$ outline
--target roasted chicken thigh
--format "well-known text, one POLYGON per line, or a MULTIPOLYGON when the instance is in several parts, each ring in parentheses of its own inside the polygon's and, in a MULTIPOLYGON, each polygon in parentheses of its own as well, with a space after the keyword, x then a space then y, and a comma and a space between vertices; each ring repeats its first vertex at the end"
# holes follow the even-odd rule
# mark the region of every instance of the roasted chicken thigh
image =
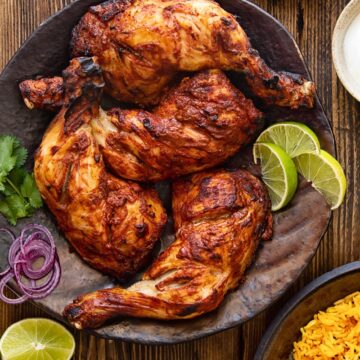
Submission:
POLYGON ((60 228, 81 257, 92 266, 115 277, 123 279, 134 273, 144 266, 155 243, 159 239, 167 217, 155 190, 142 188, 137 184, 121 180, 108 173, 91 127, 91 121, 99 115, 99 99, 104 85, 100 67, 93 58, 80 58, 72 60, 70 66, 64 71, 65 95, 63 106, 47 130, 36 154, 34 172, 37 185, 42 196, 55 217, 60 228))
POLYGON ((211 311, 218 307, 227 292, 237 287, 244 277, 244 272, 251 262, 260 240, 270 238, 272 234, 272 221, 270 200, 262 182, 244 170, 231 171, 219 170, 199 173, 177 181, 173 187, 173 209, 176 238, 172 245, 162 253, 145 274, 142 281, 137 282, 128 289, 118 288, 100 290, 80 297, 65 308, 64 314, 70 322, 80 329, 97 327, 111 318, 128 316, 154 318, 163 320, 192 318, 211 311))
MULTIPOLYGON (((155 181, 176 177, 212 167, 219 164, 234 154, 243 146, 251 141, 256 133, 263 126, 262 115, 244 95, 232 85, 225 75, 219 70, 206 70, 185 79, 165 96, 160 104, 153 111, 112 109, 106 112, 100 110, 99 115, 93 118, 90 123, 93 133, 107 164, 113 172, 122 177, 139 181, 155 181)), ((60 77, 55 79, 27 80, 20 85, 26 104, 31 107, 51 108, 53 89, 58 87, 60 77)), ((57 93, 53 105, 58 106, 59 101, 57 93)))
POLYGON ((210 69, 235 70, 243 73, 252 92, 268 103, 295 108, 302 106, 312 107, 314 99, 314 84, 298 75, 274 71, 267 66, 252 47, 245 33, 234 17, 223 9, 215 1, 209 0, 111 0, 90 8, 73 31, 72 44, 72 57, 96 55, 104 71, 107 92, 119 100, 145 105, 158 103, 161 93, 178 72, 210 69))

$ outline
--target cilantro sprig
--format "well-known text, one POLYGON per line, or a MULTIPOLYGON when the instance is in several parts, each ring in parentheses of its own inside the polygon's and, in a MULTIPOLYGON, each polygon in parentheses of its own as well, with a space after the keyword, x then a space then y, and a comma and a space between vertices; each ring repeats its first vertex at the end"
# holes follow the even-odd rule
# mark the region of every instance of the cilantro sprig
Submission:
POLYGON ((12 136, 1 135, 0 138, 0 212, 12 225, 16 225, 18 219, 33 215, 35 209, 42 207, 42 200, 34 179, 33 175, 27 172, 23 167, 26 161, 28 154, 27 150, 23 147, 18 139, 12 136))

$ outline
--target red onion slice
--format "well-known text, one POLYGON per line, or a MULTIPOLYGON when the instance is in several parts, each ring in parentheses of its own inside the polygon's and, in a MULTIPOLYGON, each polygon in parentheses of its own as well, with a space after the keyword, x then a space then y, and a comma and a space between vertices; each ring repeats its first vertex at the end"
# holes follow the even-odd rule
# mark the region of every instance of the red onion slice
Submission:
POLYGON ((11 270, 11 269, 9 266, 7 269, 2 272, 0 272, 0 278, 4 276, 10 272, 11 270))
POLYGON ((21 251, 25 257, 24 251, 25 245, 33 240, 37 238, 39 238, 44 241, 49 243, 51 250, 52 258, 55 254, 56 249, 55 244, 53 238, 51 234, 45 226, 35 224, 31 224, 26 226, 25 226, 21 232, 20 237, 21 251), (26 232, 35 229, 39 231, 37 231, 32 233, 27 237, 25 237, 26 232))
POLYGON ((49 295, 56 287, 60 281, 61 271, 58 255, 57 257, 55 242, 51 234, 47 228, 41 225, 32 224, 24 227, 19 237, 15 238, 14 234, 9 229, 0 229, 0 231, 7 233, 12 238, 12 243, 10 247, 8 256, 9 268, 0 273, 0 299, 11 304, 17 304, 25 301, 29 299, 40 299, 49 295), (16 299, 7 298, 4 294, 4 290, 5 286, 13 277, 24 295, 16 299), (34 269, 34 262, 43 258, 43 263, 38 269, 34 269), (23 283, 26 278, 29 284, 23 283), (47 280, 43 281, 47 276, 47 280))
POLYGON ((22 282, 21 277, 21 272, 18 271, 18 266, 14 266, 14 272, 17 283, 24 294, 27 295, 33 299, 40 299, 45 297, 55 289, 60 279, 61 273, 59 263, 55 261, 54 265, 54 269, 51 274, 48 280, 44 284, 36 285, 36 281, 32 282, 31 285, 26 285, 22 282))
POLYGON ((13 298, 8 298, 4 293, 4 289, 6 285, 14 276, 15 275, 11 272, 7 272, 9 273, 3 277, 2 278, 0 281, 0 300, 4 301, 5 303, 12 304, 20 304, 24 302, 29 299, 29 296, 28 295, 24 295, 18 298, 12 299, 13 298))
POLYGON ((36 280, 44 277, 53 267, 54 263, 55 255, 52 251, 47 243, 41 240, 33 240, 29 245, 25 245, 25 248, 23 250, 24 255, 23 256, 26 260, 26 264, 23 264, 22 269, 25 275, 30 278, 36 280), (39 269, 33 269, 32 264, 35 261, 40 258, 44 258, 44 262, 39 269))
POLYGON ((0 232, 4 232, 9 235, 13 243, 15 241, 15 237, 14 233, 10 230, 5 228, 0 228, 0 232))
POLYGON ((8 257, 8 262, 11 266, 12 263, 14 263, 17 253, 19 253, 20 249, 20 239, 18 238, 16 238, 12 244, 9 250, 8 257))

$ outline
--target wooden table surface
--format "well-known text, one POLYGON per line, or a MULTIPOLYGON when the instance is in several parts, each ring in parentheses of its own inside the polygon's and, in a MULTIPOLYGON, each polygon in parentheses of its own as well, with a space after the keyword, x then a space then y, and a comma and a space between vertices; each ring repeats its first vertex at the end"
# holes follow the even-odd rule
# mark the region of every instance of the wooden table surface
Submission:
MULTIPOLYGON (((239 327, 200 340, 172 346, 149 346, 103 340, 75 331, 77 346, 75 359, 97 359, 148 360, 152 359, 165 360, 213 360, 252 359, 262 335, 276 312, 292 295, 315 277, 338 266, 360 258, 360 216, 359 211, 360 187, 355 184, 360 174, 360 157, 357 147, 360 137, 360 105, 345 90, 339 81, 332 65, 331 52, 331 36, 338 16, 348 1, 344 0, 255 0, 255 2, 282 22, 294 36, 305 58, 313 78, 317 84, 318 92, 328 117, 331 121, 337 144, 338 158, 344 167, 348 181, 347 199, 340 209, 334 212, 332 221, 313 260, 299 279, 278 303, 252 320, 239 327)), ((46 18, 73 0, 0 0, 0 67, 3 68, 13 54, 34 29, 46 18)), ((47 315, 29 303, 17 306, 9 306, 0 302, 0 335, 11 324, 21 319, 47 315)))

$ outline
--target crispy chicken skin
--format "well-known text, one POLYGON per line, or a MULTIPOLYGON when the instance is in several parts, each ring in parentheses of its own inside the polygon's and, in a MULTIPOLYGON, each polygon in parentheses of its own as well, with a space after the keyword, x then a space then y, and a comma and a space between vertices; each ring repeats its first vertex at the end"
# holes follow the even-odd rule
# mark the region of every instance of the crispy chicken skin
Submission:
POLYGON ((112 169, 121 176, 140 181, 155 181, 172 178, 210 168, 223 162, 252 140, 254 136, 263 126, 262 115, 254 106, 251 100, 246 99, 244 95, 232 85, 225 75, 219 70, 208 70, 197 74, 190 78, 185 78, 180 85, 172 90, 152 113, 141 110, 124 111, 117 109, 107 112, 107 119, 101 119, 94 127, 94 133, 103 151, 104 157, 112 169))
POLYGON ((238 71, 244 73, 249 86, 254 94, 260 97, 267 103, 296 108, 300 106, 313 107, 315 87, 313 83, 297 75, 274 71, 267 66, 252 47, 245 33, 234 17, 219 6, 215 1, 209 0, 110 0, 99 5, 91 7, 73 31, 72 44, 72 57, 94 55, 99 57, 99 61, 104 71, 107 92, 119 100, 145 105, 158 103, 160 94, 177 73, 183 71, 195 71, 214 68, 238 71))
MULTIPOLYGON (((101 110, 99 116, 92 119, 91 124, 93 132, 108 166, 118 175, 125 178, 140 181, 155 181, 171 178, 209 168, 219 164, 234 154, 243 146, 251 141, 263 124, 261 112, 256 109, 251 100, 246 99, 244 95, 232 85, 223 72, 219 70, 205 70, 189 78, 186 78, 166 95, 158 107, 151 112, 143 110, 131 110, 113 109, 107 112, 101 110)), ((40 97, 36 87, 34 91, 37 99, 26 101, 39 104, 40 97)), ((28 89, 28 96, 32 93, 31 89, 34 85, 32 83, 22 87, 28 89)), ((44 100, 49 104, 48 91, 44 90, 44 100)))
POLYGON ((227 292, 237 287, 244 278, 244 272, 251 262, 260 239, 268 240, 272 234, 272 221, 270 200, 262 182, 245 170, 230 171, 218 170, 194 174, 189 177, 178 180, 173 186, 173 208, 176 238, 172 245, 160 255, 143 277, 142 281, 137 282, 128 289, 118 288, 100 290, 80 297, 65 308, 64 314, 72 324, 78 328, 96 328, 111 318, 124 316, 153 318, 165 320, 176 319, 189 319, 211 311, 218 307, 227 292))
POLYGON ((90 123, 99 113, 99 102, 104 84, 100 68, 95 59, 89 58, 72 59, 70 66, 63 72, 66 91, 64 105, 47 130, 35 157, 35 179, 41 194, 56 219, 59 226, 69 241, 85 261, 95 268, 120 279, 127 278, 144 266, 155 243, 159 238, 167 217, 155 190, 145 190, 135 183, 123 181, 113 176, 106 171, 101 153, 93 135, 90 123))

